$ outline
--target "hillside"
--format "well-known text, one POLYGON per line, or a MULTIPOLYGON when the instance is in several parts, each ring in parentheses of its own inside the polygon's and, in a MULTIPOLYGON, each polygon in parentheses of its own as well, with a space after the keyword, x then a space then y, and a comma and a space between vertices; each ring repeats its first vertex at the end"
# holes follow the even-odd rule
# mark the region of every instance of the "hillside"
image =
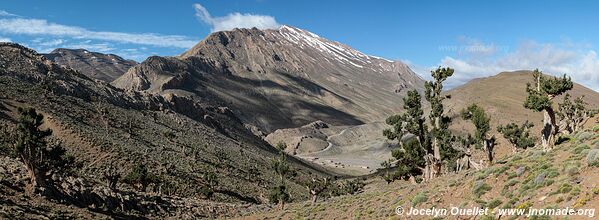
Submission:
POLYGON ((106 82, 110 82, 121 76, 131 67, 137 65, 137 62, 131 60, 127 60, 113 54, 106 54, 88 51, 84 49, 70 49, 58 48, 47 54, 42 54, 43 56, 59 65, 71 68, 78 71, 91 78, 101 80, 106 82))
MULTIPOLYGON (((274 145, 279 142, 286 142, 289 147, 287 151, 294 155, 349 175, 361 175, 370 174, 380 167, 380 163, 391 158, 391 151, 397 146, 387 141, 381 131, 388 126, 383 122, 377 122, 354 126, 315 126, 311 124, 298 128, 280 129, 268 135, 265 140, 274 145)), ((444 93, 452 97, 444 102, 447 114, 454 118, 450 128, 460 133, 473 132, 473 123, 463 121, 460 117, 460 111, 472 104, 476 103, 485 109, 491 117, 491 134, 497 136, 500 143, 506 146, 507 142, 495 131, 497 126, 506 124, 511 122, 522 123, 528 120, 538 126, 532 128, 534 136, 539 134, 543 114, 523 108, 523 103, 526 98, 526 83, 532 81, 531 71, 519 71, 517 72, 505 72, 486 78, 475 79, 459 87, 450 90, 444 93)), ((595 108, 599 108, 599 93, 575 83, 574 88, 568 93, 575 97, 584 95, 587 102, 595 108)), ((509 147, 498 147, 495 152, 499 155, 504 155, 512 151, 509 147)), ((555 106, 562 100, 563 96, 559 96, 554 101, 555 106)))
MULTIPOLYGON (((491 122, 492 133, 498 136, 495 128, 499 125, 504 125, 508 123, 513 122, 520 124, 528 120, 535 125, 532 129, 534 135, 538 135, 541 129, 543 117, 541 112, 537 112, 524 108, 523 103, 527 96, 526 89, 526 84, 533 81, 532 71, 518 71, 514 72, 503 72, 496 75, 484 78, 474 79, 463 85, 446 92, 452 98, 447 101, 446 107, 446 111, 454 117, 454 122, 451 126, 452 130, 473 132, 473 127, 471 122, 464 122, 459 116, 460 111, 469 105, 475 103, 483 107, 492 119, 491 122)), ((599 93, 598 93, 575 82, 573 89, 567 92, 573 97, 584 96, 584 100, 593 108, 599 109, 599 93)), ((562 100, 564 95, 556 97, 553 101, 555 109, 562 100)), ((499 148, 498 153, 502 155, 509 152, 507 148, 499 148)), ((507 144, 503 138, 498 138, 502 143, 507 144)))
MULTIPOLYGON (((596 118, 590 124, 595 126, 595 132, 589 130, 570 136, 570 140, 557 146, 552 152, 545 153, 539 148, 531 148, 517 154, 503 156, 497 159, 501 162, 479 171, 472 169, 459 173, 452 173, 441 177, 430 182, 414 185, 407 181, 398 181, 388 184, 378 177, 369 178, 365 192, 357 195, 341 196, 312 204, 305 202, 291 204, 285 211, 271 211, 243 217, 243 219, 406 219, 524 219, 524 216, 500 214, 500 210, 513 208, 525 211, 529 208, 563 209, 567 207, 575 209, 586 209, 599 207, 599 156, 599 123, 596 118), (448 209, 448 214, 453 206, 464 209, 489 208, 488 215, 443 215, 435 216, 429 215, 407 216, 411 207, 418 209, 448 209), (400 215, 396 214, 400 209, 404 213, 400 215)), ((597 217, 597 213, 588 210, 581 216, 567 216, 567 219, 592 219, 597 217)), ((557 216, 533 216, 534 219, 562 219, 565 215, 557 216)))
MULTIPOLYGON (((533 82, 532 71, 517 71, 515 72, 503 72, 493 76, 484 78, 474 79, 463 85, 445 93, 452 97, 448 101, 447 108, 449 112, 458 113, 472 103, 476 103, 483 107, 491 115, 494 120, 494 125, 505 124, 511 122, 522 122, 529 120, 538 125, 542 120, 542 114, 524 108, 523 103, 526 98, 526 83, 533 82)), ((584 96, 586 102, 595 108, 599 108, 599 93, 594 91, 579 84, 575 83, 573 89, 567 92, 573 97, 584 96)), ((563 96, 558 96, 554 101, 555 106, 563 100, 563 96)))
MULTIPOLYGON (((153 174, 161 179, 161 183, 150 186, 148 191, 166 196, 194 198, 204 202, 202 177, 208 173, 215 173, 220 185, 209 201, 226 202, 231 204, 266 203, 266 193, 276 180, 275 173, 269 170, 271 161, 277 154, 274 148, 255 136, 225 107, 209 105, 173 95, 158 96, 124 92, 100 81, 95 81, 76 71, 60 67, 33 51, 17 44, 1 43, 0 48, 0 111, 0 122, 2 129, 0 133, 1 154, 5 155, 10 146, 8 135, 13 133, 17 116, 16 107, 34 107, 45 116, 44 126, 53 130, 52 142, 61 142, 83 167, 77 172, 91 188, 104 186, 103 174, 108 166, 116 167, 119 174, 126 176, 136 165, 145 164, 153 174)), ((302 178, 314 175, 327 175, 321 168, 308 164, 288 156, 291 167, 298 177, 288 182, 293 199, 306 198, 305 188, 299 184, 302 178)), ((18 180, 17 188, 11 188, 13 183, 4 181, 0 183, 9 193, 0 195, 4 204, 23 205, 16 197, 6 197, 10 194, 21 194, 24 179, 13 177, 11 171, 7 175, 18 180)), ((118 187, 125 191, 132 190, 130 186, 120 183, 118 187)), ((207 209, 202 209, 199 213, 206 215, 210 214, 207 209)), ((12 170, 3 166, 1 172, 12 170)))
POLYGON ((401 97, 410 89, 423 89, 423 81, 407 65, 364 54, 340 43, 331 41, 304 30, 287 26, 275 30, 237 29, 213 33, 186 52, 177 57, 151 57, 113 82, 115 86, 127 90, 158 94, 174 93, 189 96, 202 100, 215 100, 231 108, 243 121, 268 133, 280 128, 294 128, 319 120, 335 125, 355 125, 382 120, 389 115, 401 109, 401 97))

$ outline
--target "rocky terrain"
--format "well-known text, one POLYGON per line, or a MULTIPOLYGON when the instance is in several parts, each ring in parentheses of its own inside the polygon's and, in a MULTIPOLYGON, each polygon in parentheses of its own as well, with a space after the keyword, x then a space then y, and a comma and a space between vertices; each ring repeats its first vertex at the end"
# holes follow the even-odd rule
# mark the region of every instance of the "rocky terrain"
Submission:
POLYGON ((570 136, 568 141, 556 146, 553 151, 546 153, 539 147, 531 148, 517 154, 503 156, 498 158, 500 162, 479 171, 472 169, 459 173, 452 173, 424 184, 415 185, 407 181, 398 181, 388 184, 380 178, 371 178, 364 192, 360 194, 332 198, 318 203, 302 202, 292 204, 284 211, 276 210, 243 217, 242 219, 563 219, 595 219, 597 215, 596 211, 591 215, 588 211, 585 215, 555 216, 500 215, 498 210, 512 208, 525 210, 532 208, 563 209, 567 207, 575 209, 599 208, 599 124, 598 117, 587 123, 587 130, 570 136), (429 215, 407 216, 410 206, 420 210, 425 208, 450 209, 456 206, 463 209, 480 207, 489 208, 488 215, 451 215, 434 217, 429 215), (398 206, 403 208, 403 215, 397 215, 398 206))
POLYGON ((84 49, 70 49, 58 48, 47 54, 43 54, 43 56, 57 64, 62 66, 69 67, 76 70, 93 79, 101 80, 106 82, 110 82, 121 76, 130 68, 138 64, 137 62, 130 60, 123 59, 123 58, 113 54, 103 54, 101 53, 88 51, 84 49))
POLYGON ((172 93, 190 96, 200 100, 218 100, 230 107, 243 122, 257 127, 265 133, 270 133, 277 129, 299 127, 318 120, 334 125, 354 125, 383 120, 389 115, 401 109, 401 97, 410 89, 422 90, 424 81, 403 63, 366 55, 343 44, 325 39, 307 31, 287 26, 275 30, 237 29, 213 33, 186 52, 177 57, 151 57, 126 73, 111 84, 124 90, 158 94, 172 93))
MULTIPOLYGON (((13 133, 17 116, 16 107, 34 107, 45 116, 44 127, 52 129, 54 142, 64 145, 68 153, 74 156, 82 166, 75 175, 87 184, 95 187, 105 185, 103 174, 108 167, 117 167, 117 172, 125 176, 136 165, 145 164, 151 173, 161 179, 160 183, 149 187, 148 192, 179 198, 207 199, 202 193, 202 177, 208 173, 215 173, 219 186, 209 200, 234 204, 258 204, 267 202, 266 193, 276 180, 275 173, 269 169, 271 161, 278 154, 274 148, 253 134, 225 107, 202 103, 172 94, 162 96, 123 91, 101 81, 92 80, 78 71, 62 67, 31 50, 16 44, 2 43, 0 47, 0 101, 1 146, 3 156, 12 145, 9 136, 13 133)), ((16 184, 3 178, 2 185, 7 191, 1 195, 3 207, 26 213, 43 213, 49 202, 31 203, 40 200, 24 201, 19 196, 23 193, 22 184, 16 184), (17 207, 29 206, 26 210, 17 207)), ((308 196, 306 190, 299 182, 314 175, 329 175, 317 166, 289 157, 290 166, 297 175, 288 182, 293 200, 300 200, 308 196)), ((3 167, 12 175, 22 175, 21 171, 3 167)), ((125 192, 133 189, 129 186, 119 183, 119 188, 125 192)), ((141 212, 126 212, 137 215, 147 215, 149 210, 141 212)), ((90 186, 88 190, 96 189, 90 186)))

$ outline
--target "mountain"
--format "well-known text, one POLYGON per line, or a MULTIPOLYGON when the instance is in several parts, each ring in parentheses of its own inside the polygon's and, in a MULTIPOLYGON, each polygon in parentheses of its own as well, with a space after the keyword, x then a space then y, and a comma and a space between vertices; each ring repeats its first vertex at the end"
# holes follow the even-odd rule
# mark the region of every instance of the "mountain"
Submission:
POLYGON ((150 57, 139 65, 134 67, 113 82, 114 86, 127 90, 158 94, 171 93, 194 97, 200 100, 215 100, 228 106, 246 123, 255 126, 268 133, 280 128, 299 127, 318 120, 335 125, 355 125, 383 120, 389 115, 401 110, 403 93, 411 89, 423 90, 423 80, 419 77, 405 64, 399 61, 391 61, 377 57, 366 55, 343 44, 325 39, 307 31, 287 26, 275 30, 237 29, 213 33, 189 50, 177 57, 150 57))
POLYGON ((110 82, 124 74, 127 70, 133 66, 137 65, 137 62, 131 60, 127 60, 113 54, 106 54, 95 52, 91 52, 84 49, 70 49, 58 48, 47 54, 42 54, 48 59, 59 65, 72 68, 82 73, 91 78, 110 82))
MULTIPOLYGON (((61 143, 81 166, 76 182, 86 182, 74 190, 67 190, 65 199, 80 207, 88 205, 96 207, 109 199, 98 201, 96 197, 106 195, 128 199, 141 197, 150 198, 149 205, 161 201, 170 201, 164 206, 160 205, 132 208, 146 216, 149 212, 166 214, 164 210, 192 208, 169 206, 182 201, 181 197, 190 198, 206 203, 194 212, 199 216, 209 216, 225 202, 229 204, 254 203, 264 203, 270 187, 278 182, 276 175, 270 168, 270 162, 279 155, 274 148, 250 132, 228 108, 199 102, 172 94, 160 95, 125 92, 105 82, 90 79, 81 72, 59 66, 32 50, 13 43, 0 43, 0 117, 0 176, 16 180, 0 181, 0 200, 14 205, 2 207, 0 213, 7 208, 13 212, 22 207, 35 207, 36 205, 19 199, 26 179, 17 176, 27 176, 23 168, 13 171, 5 166, 25 167, 8 158, 12 145, 10 141, 16 125, 18 107, 33 107, 45 117, 43 127, 53 129, 51 143, 61 143), (149 195, 142 192, 135 192, 127 185, 119 183, 119 191, 107 190, 103 175, 109 167, 114 167, 123 178, 138 164, 145 164, 150 172, 158 177, 160 182, 147 188, 154 193, 149 195), (202 178, 208 173, 214 173, 219 185, 210 199, 206 199, 204 195, 206 185, 202 178), (84 194, 94 195, 87 198, 84 194), (214 205, 215 210, 208 210, 214 205)), ((287 157, 291 168, 298 176, 290 177, 286 183, 294 199, 307 198, 307 191, 300 183, 303 179, 313 176, 327 176, 328 172, 318 166, 308 164, 293 157, 287 157)), ((112 205, 127 207, 135 203, 117 199, 112 205)))

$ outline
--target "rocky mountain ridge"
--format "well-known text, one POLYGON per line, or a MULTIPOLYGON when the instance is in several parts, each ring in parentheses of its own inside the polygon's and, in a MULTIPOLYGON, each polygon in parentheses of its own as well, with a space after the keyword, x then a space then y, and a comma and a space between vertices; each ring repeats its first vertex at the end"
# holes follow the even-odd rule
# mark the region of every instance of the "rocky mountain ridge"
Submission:
POLYGON ((127 90, 159 94, 169 93, 182 94, 202 100, 215 100, 228 106, 246 123, 254 125, 268 133, 280 128, 298 127, 319 120, 336 125, 354 125, 382 120, 390 114, 401 110, 401 98, 408 89, 422 90, 424 81, 403 63, 366 55, 345 45, 322 38, 312 33, 294 27, 284 26, 275 30, 237 29, 213 33, 189 50, 178 57, 151 57, 129 71, 113 82, 114 86, 127 90))
POLYGON ((95 52, 91 52, 84 49, 72 49, 58 48, 47 54, 43 54, 43 56, 59 65, 69 67, 79 71, 87 76, 91 78, 110 82, 124 74, 127 70, 133 66, 137 65, 137 62, 131 60, 127 60, 119 56, 112 54, 106 54, 95 52))

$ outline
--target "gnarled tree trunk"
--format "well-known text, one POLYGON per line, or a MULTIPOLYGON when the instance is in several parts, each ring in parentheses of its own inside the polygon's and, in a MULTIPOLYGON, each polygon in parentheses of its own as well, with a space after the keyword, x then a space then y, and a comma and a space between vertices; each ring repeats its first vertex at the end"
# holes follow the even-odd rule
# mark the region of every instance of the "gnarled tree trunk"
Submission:
POLYGON ((486 151, 489 162, 491 165, 493 162, 494 156, 494 152, 493 152, 495 144, 495 139, 493 138, 489 138, 491 139, 484 139, 483 142, 484 150, 486 151))
POLYGON ((555 142, 555 134, 557 133, 557 129, 555 124, 555 113, 552 108, 546 108, 543 112, 544 119, 543 122, 543 127, 541 135, 543 149, 544 151, 548 151, 552 149, 555 142))
POLYGON ((30 184, 28 188, 29 193, 35 193, 37 188, 44 188, 46 185, 45 178, 45 174, 38 169, 36 168, 32 165, 28 164, 26 167, 27 169, 28 175, 30 178, 30 184))

